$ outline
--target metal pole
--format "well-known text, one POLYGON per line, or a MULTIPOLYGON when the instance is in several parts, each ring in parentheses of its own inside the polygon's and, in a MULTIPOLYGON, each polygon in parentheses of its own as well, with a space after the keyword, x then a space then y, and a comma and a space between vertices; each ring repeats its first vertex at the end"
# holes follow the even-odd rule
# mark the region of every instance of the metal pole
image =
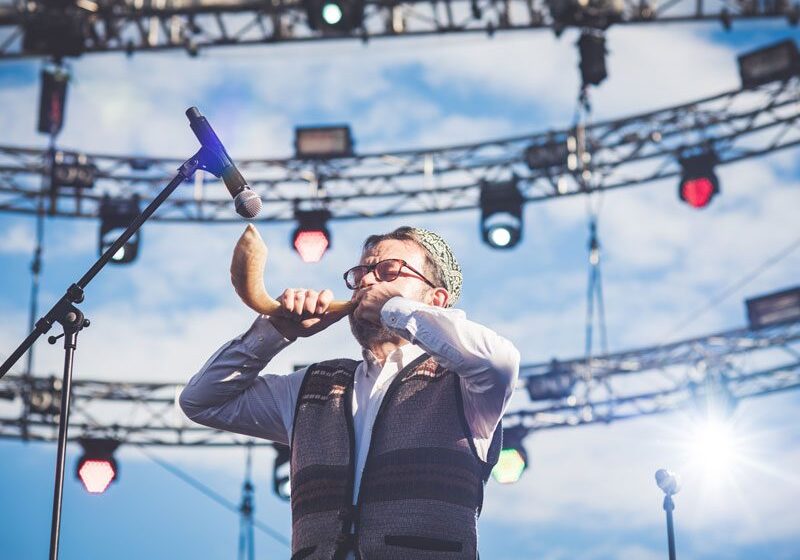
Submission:
MULTIPOLYGON (((57 560, 60 534, 61 515, 63 491, 65 457, 70 406, 74 354, 77 342, 77 331, 65 325, 64 344, 65 351, 64 368, 64 383, 62 388, 61 409, 59 417, 59 432, 56 462, 51 527, 50 549, 49 560, 57 560)), ((83 315, 79 313, 74 319, 80 321, 81 327, 84 320, 83 315)))
POLYGON ((663 507, 666 513, 668 540, 668 546, 669 560, 676 560, 675 541, 674 535, 673 518, 674 503, 672 500, 671 495, 667 494, 664 499, 663 507))

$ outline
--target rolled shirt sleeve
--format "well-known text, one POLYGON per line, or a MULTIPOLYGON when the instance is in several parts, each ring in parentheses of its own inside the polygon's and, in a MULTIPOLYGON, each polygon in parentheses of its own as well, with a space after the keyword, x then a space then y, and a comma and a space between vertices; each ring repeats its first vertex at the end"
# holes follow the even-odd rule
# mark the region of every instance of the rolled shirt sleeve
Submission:
POLYGON ((248 331, 223 345, 190 380, 180 395, 179 402, 183 411, 191 420, 209 427, 267 439, 281 443, 288 444, 292 427, 295 405, 305 372, 305 368, 286 375, 258 375, 277 353, 290 344, 264 316, 259 316, 248 331))
POLYGON ((493 433, 508 404, 519 375, 520 353, 510 341, 484 326, 469 320, 461 310, 436 307, 401 297, 393 297, 381 309, 381 321, 400 336, 423 349, 437 359, 442 365, 458 374, 461 379, 465 415, 479 452, 485 458, 493 433))

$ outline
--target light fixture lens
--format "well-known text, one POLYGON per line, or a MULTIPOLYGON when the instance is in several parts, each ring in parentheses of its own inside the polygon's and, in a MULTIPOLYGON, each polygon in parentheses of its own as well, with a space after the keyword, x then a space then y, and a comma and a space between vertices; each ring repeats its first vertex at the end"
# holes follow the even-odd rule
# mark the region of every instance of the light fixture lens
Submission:
POLYGON ((125 257, 125 246, 122 246, 112 257, 112 259, 116 261, 123 261, 125 257))
POLYGON ((496 226, 489 230, 489 239, 491 244, 496 247, 504 247, 508 246, 512 239, 512 235, 508 228, 504 226, 496 226))
POLYGON ((501 450, 498 460, 492 471, 492 475, 496 481, 502 484, 508 484, 517 482, 520 478, 526 467, 526 460, 518 449, 511 448, 501 450))
POLYGON ((307 263, 312 263, 319 262, 329 245, 329 239, 324 231, 316 230, 307 230, 305 231, 299 231, 296 236, 294 242, 294 246, 303 261, 307 263))
POLYGON ((715 188, 711 179, 707 177, 700 177, 683 181, 681 188, 681 198, 694 208, 702 208, 708 205, 713 197, 715 192, 715 188))
POLYGON ((335 25, 339 23, 342 19, 343 15, 341 7, 337 4, 328 2, 324 5, 322 9, 322 17, 325 22, 329 25, 335 25))
POLYGON ((96 494, 103 493, 115 477, 116 473, 114 468, 110 461, 104 460, 85 460, 78 470, 79 477, 84 486, 89 493, 96 494))

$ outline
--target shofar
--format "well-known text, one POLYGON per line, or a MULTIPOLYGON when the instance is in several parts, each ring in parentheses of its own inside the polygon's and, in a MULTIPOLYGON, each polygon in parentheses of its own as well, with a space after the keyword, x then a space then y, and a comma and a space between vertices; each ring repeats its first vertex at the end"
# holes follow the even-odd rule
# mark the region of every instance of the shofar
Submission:
MULTIPOLYGON (((230 269, 232 283, 236 292, 245 304, 256 312, 266 315, 275 314, 281 307, 279 303, 268 294, 264 282, 264 273, 268 251, 266 245, 257 230, 252 224, 248 225, 235 246, 230 269)), ((326 313, 344 316, 352 311, 354 304, 349 301, 332 301, 326 313)))

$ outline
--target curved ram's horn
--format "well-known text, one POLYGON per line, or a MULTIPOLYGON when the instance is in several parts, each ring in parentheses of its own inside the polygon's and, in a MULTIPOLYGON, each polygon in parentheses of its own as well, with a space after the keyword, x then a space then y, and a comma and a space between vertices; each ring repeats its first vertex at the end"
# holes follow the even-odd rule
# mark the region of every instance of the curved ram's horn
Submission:
MULTIPOLYGON (((267 293, 264 283, 264 271, 267 258, 267 248, 256 228, 252 224, 248 225, 235 246, 230 269, 232 283, 236 292, 245 304, 252 309, 262 314, 269 315, 273 314, 280 308, 280 304, 267 293)), ((352 311, 354 304, 349 301, 335 301, 329 304, 328 313, 345 315, 352 311)))

